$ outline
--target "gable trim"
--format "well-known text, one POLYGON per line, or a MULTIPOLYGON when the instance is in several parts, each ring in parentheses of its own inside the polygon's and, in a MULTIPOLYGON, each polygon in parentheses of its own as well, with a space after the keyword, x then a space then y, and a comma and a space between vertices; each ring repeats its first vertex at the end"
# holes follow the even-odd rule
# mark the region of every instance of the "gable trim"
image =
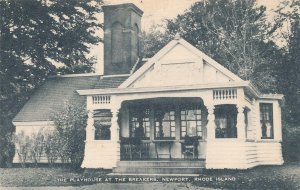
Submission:
POLYGON ((181 44, 190 50, 195 54, 202 58, 205 61, 209 64, 216 68, 218 70, 222 72, 229 77, 236 81, 243 81, 242 79, 235 74, 233 73, 229 70, 213 59, 195 47, 183 39, 181 38, 179 41, 181 44))
MULTIPOLYGON (((182 45, 196 55, 200 57, 198 58, 201 59, 206 62, 213 67, 223 73, 227 76, 233 80, 237 82, 240 81, 244 81, 239 77, 226 68, 204 53, 183 39, 182 38, 178 40, 173 40, 170 42, 164 47, 147 62, 138 70, 134 73, 118 87, 121 88, 125 88, 129 87, 133 83, 149 69, 152 65, 156 63, 160 63, 160 59, 170 51, 178 44, 182 45)), ((195 61, 199 63, 199 60, 195 61)), ((176 62, 175 60, 172 62, 176 62)))

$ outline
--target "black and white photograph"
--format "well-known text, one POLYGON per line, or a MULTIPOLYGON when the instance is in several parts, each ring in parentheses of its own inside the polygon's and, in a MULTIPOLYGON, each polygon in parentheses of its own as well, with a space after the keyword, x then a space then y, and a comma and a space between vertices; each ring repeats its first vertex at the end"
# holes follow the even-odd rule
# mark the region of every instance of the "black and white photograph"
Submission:
POLYGON ((186 189, 193 190, 231 189, 252 190, 300 190, 300 0, 0 0, 0 185, 0 189, 76 189, 131 190, 135 189, 150 190, 186 189))

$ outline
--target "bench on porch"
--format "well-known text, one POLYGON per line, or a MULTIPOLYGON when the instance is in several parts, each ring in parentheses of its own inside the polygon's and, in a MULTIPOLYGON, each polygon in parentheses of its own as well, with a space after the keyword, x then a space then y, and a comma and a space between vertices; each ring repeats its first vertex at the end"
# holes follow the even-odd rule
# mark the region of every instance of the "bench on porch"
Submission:
POLYGON ((139 160, 148 159, 149 157, 150 141, 144 141, 140 139, 136 138, 128 138, 122 137, 121 140, 121 160, 139 160))

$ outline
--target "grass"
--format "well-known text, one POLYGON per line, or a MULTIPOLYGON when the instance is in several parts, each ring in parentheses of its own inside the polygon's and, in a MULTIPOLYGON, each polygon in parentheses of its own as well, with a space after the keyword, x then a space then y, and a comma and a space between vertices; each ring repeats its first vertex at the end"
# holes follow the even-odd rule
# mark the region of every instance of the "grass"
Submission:
MULTIPOLYGON (((82 185, 82 182, 78 181, 71 180, 69 179, 88 178, 101 177, 105 177, 108 172, 107 170, 90 170, 87 173, 84 169, 76 170, 64 167, 34 167, 24 168, 18 167, 16 168, 0 168, 0 186, 4 186, 7 187, 12 186, 16 187, 48 186, 75 186, 82 185), (62 181, 63 179, 67 179, 66 181, 62 181)), ((88 182, 87 184, 93 184, 96 182, 88 182)))
POLYGON ((202 187, 208 187, 224 189, 232 189, 255 190, 253 189, 262 190, 274 190, 278 189, 283 190, 287 189, 289 190, 300 189, 300 163, 290 163, 280 166, 261 166, 246 170, 207 170, 201 177, 212 177, 214 180, 217 177, 224 177, 235 178, 235 182, 223 180, 225 181, 202 182, 194 182, 194 185, 202 187))
MULTIPOLYGON (((191 180, 190 185, 198 187, 208 187, 222 189, 261 189, 265 190, 270 189, 274 190, 277 189, 287 189, 291 190, 296 189, 300 189, 300 163, 291 163, 281 166, 261 166, 247 170, 206 170, 199 176, 202 178, 209 178, 216 179, 216 177, 220 177, 224 179, 227 177, 236 180, 234 181, 221 181, 213 180, 208 182, 191 180)), ((32 186, 69 186, 88 185, 98 183, 96 182, 90 182, 70 181, 69 179, 74 179, 87 178, 91 179, 98 178, 107 178, 106 174, 110 171, 104 170, 77 170, 75 171, 71 169, 60 167, 54 167, 50 168, 46 167, 16 168, 0 168, 0 186, 8 187, 9 186, 21 187, 32 186), (67 179, 66 181, 58 181, 63 179, 67 179)))

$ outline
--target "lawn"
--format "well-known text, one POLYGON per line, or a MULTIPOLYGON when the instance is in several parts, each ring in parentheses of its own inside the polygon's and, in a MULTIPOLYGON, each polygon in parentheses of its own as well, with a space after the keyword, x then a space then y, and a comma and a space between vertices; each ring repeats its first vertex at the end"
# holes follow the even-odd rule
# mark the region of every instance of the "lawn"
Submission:
POLYGON ((195 182, 192 184, 202 187, 208 187, 226 189, 247 189, 251 190, 255 189, 262 190, 266 190, 268 189, 273 190, 278 189, 283 190, 288 189, 286 190, 300 189, 300 163, 289 163, 282 166, 261 166, 246 170, 215 170, 211 171, 207 170, 202 176, 212 177, 214 179, 217 177, 226 178, 226 177, 230 178, 234 178, 235 182, 223 180, 211 182, 195 182))
MULTIPOLYGON (((187 185, 196 189, 199 187, 206 187, 222 189, 261 189, 265 190, 270 189, 287 189, 291 190, 296 189, 300 189, 300 163, 291 163, 281 166, 262 166, 247 170, 208 170, 203 172, 198 179, 202 180, 195 180, 195 178, 189 178, 189 182, 181 182, 182 185, 187 185)), ((97 185, 101 186, 102 183, 111 183, 108 181, 104 180, 110 178, 114 180, 114 176, 105 176, 109 171, 95 170, 87 170, 89 171, 79 170, 75 171, 71 169, 60 167, 51 167, 53 168, 42 167, 36 168, 33 167, 29 168, 0 168, 0 185, 6 187, 13 187, 52 186, 68 186, 97 185)), ((161 184, 166 184, 166 182, 162 182, 161 177, 157 177, 159 182, 143 182, 146 183, 153 183, 153 186, 161 184)), ((179 182, 172 182, 178 186, 179 182)), ((118 182, 122 184, 127 182, 118 182)), ((141 184, 138 181, 134 183, 141 184)))

